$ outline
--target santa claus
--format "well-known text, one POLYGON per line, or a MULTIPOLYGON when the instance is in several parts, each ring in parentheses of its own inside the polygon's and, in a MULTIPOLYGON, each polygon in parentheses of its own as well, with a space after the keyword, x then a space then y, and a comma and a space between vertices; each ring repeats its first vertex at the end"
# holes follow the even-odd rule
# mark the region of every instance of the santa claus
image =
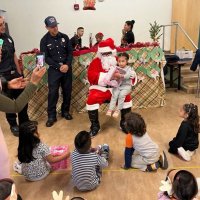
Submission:
MULTIPOLYGON (((100 126, 98 118, 98 110, 101 104, 109 102, 111 98, 112 94, 112 88, 109 87, 111 86, 106 85, 105 80, 109 73, 108 73, 111 66, 115 66, 117 65, 117 61, 115 55, 116 55, 116 51, 115 47, 114 42, 111 38, 108 39, 100 42, 98 48, 97 57, 93 59, 88 69, 88 78, 90 85, 88 97, 86 106, 91 124, 90 131, 91 136, 93 137, 99 132, 100 128, 100 126)), ((123 108, 121 111, 121 115, 120 126, 122 130, 122 131, 126 132, 125 125, 125 114, 126 114, 131 111, 132 103, 131 97, 130 94, 126 96, 123 108)), ((118 80, 121 78, 121 74, 117 71, 113 76, 114 80, 118 80)))

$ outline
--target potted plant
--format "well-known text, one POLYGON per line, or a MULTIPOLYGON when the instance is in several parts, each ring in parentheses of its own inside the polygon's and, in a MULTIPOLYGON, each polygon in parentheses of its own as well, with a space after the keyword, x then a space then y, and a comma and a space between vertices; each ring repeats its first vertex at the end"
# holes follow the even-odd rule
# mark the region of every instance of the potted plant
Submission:
POLYGON ((153 24, 151 23, 150 22, 150 27, 149 31, 150 33, 150 37, 154 42, 158 42, 158 41, 162 35, 161 33, 160 35, 161 27, 163 26, 159 25, 155 20, 153 24))

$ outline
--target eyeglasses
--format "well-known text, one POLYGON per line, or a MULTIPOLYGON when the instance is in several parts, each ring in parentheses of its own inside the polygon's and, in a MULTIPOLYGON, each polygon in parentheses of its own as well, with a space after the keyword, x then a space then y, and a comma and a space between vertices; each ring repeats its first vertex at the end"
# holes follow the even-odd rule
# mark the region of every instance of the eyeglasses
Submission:
POLYGON ((112 55, 112 52, 104 52, 106 53, 101 53, 102 56, 108 56, 112 55))

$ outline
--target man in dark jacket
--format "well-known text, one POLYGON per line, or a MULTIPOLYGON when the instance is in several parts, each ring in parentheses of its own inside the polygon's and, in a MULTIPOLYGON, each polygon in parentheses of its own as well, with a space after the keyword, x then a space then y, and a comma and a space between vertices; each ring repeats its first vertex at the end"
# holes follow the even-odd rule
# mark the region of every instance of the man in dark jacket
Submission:
MULTIPOLYGON (((4 18, 0 15, 0 35, 1 43, 4 43, 1 45, 0 52, 0 76, 4 77, 7 81, 9 81, 15 78, 22 76, 22 70, 20 69, 17 56, 15 52, 15 48, 13 39, 7 34, 5 32, 5 22, 4 18)), ((19 128, 17 122, 17 115, 14 113, 6 113, 6 117, 8 122, 9 123, 11 132, 16 136, 18 136, 19 132, 19 128)), ((23 109, 22 111, 18 113, 18 119, 20 125, 24 122, 29 121, 29 118, 27 113, 28 105, 28 103, 23 109)), ((4 91, 7 96, 12 99, 16 99, 21 93, 24 90, 20 89, 14 90, 10 89, 5 91, 4 91)))
POLYGON ((56 106, 59 96, 59 88, 61 84, 63 97, 63 101, 61 109, 62 115, 66 120, 71 120, 72 118, 71 114, 69 113, 70 107, 71 96, 72 86, 72 68, 71 64, 72 60, 72 49, 71 44, 67 35, 62 33, 58 31, 58 24, 54 16, 50 16, 45 19, 45 24, 48 31, 41 40, 40 45, 40 50, 45 53, 45 62, 49 65, 48 74, 48 85, 49 89, 48 98, 48 119, 46 123, 46 127, 50 127, 57 121, 56 112, 56 106))

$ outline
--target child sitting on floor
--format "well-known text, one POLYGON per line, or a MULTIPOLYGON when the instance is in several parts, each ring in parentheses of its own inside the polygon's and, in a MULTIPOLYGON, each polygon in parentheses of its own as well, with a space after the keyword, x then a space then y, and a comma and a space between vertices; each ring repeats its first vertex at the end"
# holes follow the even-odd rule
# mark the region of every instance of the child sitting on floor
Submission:
POLYGON ((141 115, 137 113, 131 112, 126 115, 125 118, 126 129, 128 133, 126 137, 125 158, 125 165, 122 167, 125 169, 133 168, 137 168, 143 171, 151 172, 152 171, 156 171, 159 167, 162 169, 167 169, 168 167, 168 162, 165 153, 160 154, 160 151, 158 145, 152 141, 152 140, 146 131, 146 125, 144 120, 141 115))
POLYGON ((161 181, 162 185, 159 189, 160 189, 161 192, 158 193, 158 200, 195 200, 198 192, 198 187, 196 179, 193 174, 188 171, 184 170, 170 170, 168 173, 166 178, 165 181, 161 181))
MULTIPOLYGON (((95 189, 100 183, 101 179, 102 172, 102 168, 108 166, 108 164, 107 160, 96 152, 96 149, 91 148, 91 138, 89 132, 83 131, 81 131, 76 135, 74 145, 75 143, 75 149, 72 154, 71 156, 72 168, 72 178, 74 186, 76 186, 78 190, 83 191, 87 191, 95 189)), ((108 148, 106 148, 107 150, 107 154, 108 152, 108 148)))
MULTIPOLYGON (((132 87, 132 80, 137 78, 136 75, 135 71, 129 66, 126 64, 128 64, 129 56, 128 54, 124 52, 125 53, 120 53, 118 56, 117 62, 119 67, 126 73, 124 74, 120 73, 119 76, 120 76, 119 79, 123 79, 118 87, 114 87, 112 91, 112 97, 110 103, 109 108, 106 114, 108 116, 112 116, 116 118, 117 118, 119 114, 123 107, 125 98, 131 91, 132 87), (117 103, 117 107, 116 110, 115 108, 116 106, 117 103), (114 113, 112 113, 113 111, 114 111, 114 113)), ((134 83, 135 84, 136 80, 134 83)))
POLYGON ((40 141, 40 140, 38 132, 37 127, 33 122, 29 121, 22 124, 19 129, 19 136, 18 155, 18 159, 21 163, 21 171, 26 180, 33 181, 37 181, 45 178, 50 172, 51 168, 49 163, 53 163, 58 162, 67 158, 70 156, 70 152, 66 152, 59 156, 53 156, 50 154, 50 150, 48 146, 40 141))
POLYGON ((198 135, 199 131, 199 120, 198 109, 197 105, 191 103, 189 104, 185 104, 181 107, 179 112, 179 116, 184 119, 181 124, 179 128, 178 132, 176 136, 173 140, 169 142, 169 152, 173 154, 179 154, 184 160, 189 161, 191 160, 192 156, 199 145, 198 135))

